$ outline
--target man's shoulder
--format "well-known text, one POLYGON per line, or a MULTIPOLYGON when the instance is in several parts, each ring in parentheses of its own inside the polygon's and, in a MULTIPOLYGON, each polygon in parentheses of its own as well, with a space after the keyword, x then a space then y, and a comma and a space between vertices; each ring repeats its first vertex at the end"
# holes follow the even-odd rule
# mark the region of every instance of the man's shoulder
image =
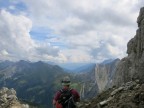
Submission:
POLYGON ((79 92, 75 89, 71 89, 72 93, 77 93, 79 92))
POLYGON ((73 91, 77 91, 78 90, 72 88, 69 90, 73 91))
MULTIPOLYGON (((80 98, 80 95, 76 89, 72 89, 71 93, 73 94, 74 97, 75 97, 75 99, 79 99, 80 98)), ((77 100, 76 101, 77 101, 77 100)))
POLYGON ((67 90, 65 89, 61 89, 56 93, 60 94, 64 92, 65 91, 69 91, 73 94, 78 94, 78 91, 75 89, 71 88, 67 90))

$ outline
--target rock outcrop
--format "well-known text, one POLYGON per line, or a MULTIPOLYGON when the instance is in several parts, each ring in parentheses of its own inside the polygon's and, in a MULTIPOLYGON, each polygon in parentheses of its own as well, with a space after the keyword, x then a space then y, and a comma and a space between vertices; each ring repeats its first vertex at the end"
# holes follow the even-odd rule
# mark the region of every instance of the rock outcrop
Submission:
POLYGON ((103 92, 100 94, 95 98, 90 101, 88 101, 81 103, 77 104, 78 108, 144 108, 144 82, 143 84, 138 81, 140 80, 135 80, 137 81, 132 81, 128 82, 125 84, 117 88, 114 87, 109 89, 108 90, 103 92))
POLYGON ((16 96, 16 91, 12 88, 13 89, 9 89, 5 87, 4 86, 1 90, 0 88, 0 108, 30 108, 28 104, 21 104, 18 100, 16 96))
POLYGON ((112 80, 112 78, 116 70, 116 68, 120 60, 119 59, 115 59, 115 60, 109 63, 103 64, 96 64, 95 71, 95 79, 97 83, 98 87, 98 91, 100 92, 106 89, 107 88, 109 88, 111 84, 112 80))
POLYGON ((116 72, 113 79, 113 84, 116 85, 120 85, 129 81, 137 79, 140 79, 140 82, 144 82, 144 7, 140 9, 140 13, 137 19, 138 27, 138 31, 137 29, 135 37, 130 40, 127 45, 127 52, 128 56, 122 59, 120 63, 119 63, 117 68, 116 71, 116 72))
POLYGON ((78 79, 79 79, 80 82, 81 80, 81 86, 80 93, 81 99, 90 99, 97 95, 99 93, 110 87, 112 79, 113 74, 114 75, 116 67, 120 60, 118 59, 114 59, 116 60, 111 60, 113 61, 97 64, 96 63, 94 67, 93 65, 93 67, 89 72, 85 73, 77 74, 75 78, 78 79))

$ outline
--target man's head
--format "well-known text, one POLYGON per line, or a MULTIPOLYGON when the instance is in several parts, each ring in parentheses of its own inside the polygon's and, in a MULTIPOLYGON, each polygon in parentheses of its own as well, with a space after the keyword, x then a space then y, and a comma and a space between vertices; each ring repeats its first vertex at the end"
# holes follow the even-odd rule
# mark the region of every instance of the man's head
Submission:
POLYGON ((71 82, 69 76, 65 76, 62 80, 61 82, 63 86, 70 86, 71 82))

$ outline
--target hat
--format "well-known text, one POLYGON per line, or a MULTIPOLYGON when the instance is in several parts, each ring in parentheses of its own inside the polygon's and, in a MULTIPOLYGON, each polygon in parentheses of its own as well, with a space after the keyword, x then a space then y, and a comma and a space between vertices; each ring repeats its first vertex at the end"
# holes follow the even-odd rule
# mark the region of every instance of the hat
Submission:
POLYGON ((63 86, 68 85, 72 84, 71 83, 70 78, 69 76, 65 76, 62 80, 61 82, 63 86))

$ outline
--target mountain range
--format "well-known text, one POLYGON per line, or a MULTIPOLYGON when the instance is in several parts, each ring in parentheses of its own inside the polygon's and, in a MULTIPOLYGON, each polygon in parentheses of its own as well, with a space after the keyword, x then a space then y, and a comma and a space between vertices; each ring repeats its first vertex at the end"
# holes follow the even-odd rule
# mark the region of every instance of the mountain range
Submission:
POLYGON ((58 64, 58 65, 63 68, 66 72, 75 73, 81 73, 82 71, 82 73, 86 71, 88 68, 93 68, 91 67, 95 65, 95 63, 62 63, 58 64))
POLYGON ((28 100, 28 101, 40 104, 44 104, 51 105, 50 102, 53 97, 54 91, 55 93, 55 88, 60 88, 60 83, 59 83, 61 79, 64 75, 66 75, 68 74, 64 72, 63 69, 56 65, 50 65, 40 61, 38 62, 33 63, 21 60, 21 61, 14 63, 16 62, 8 62, 8 61, 0 63, 0 76, 1 78, 0 83, 0 87, 5 86, 9 88, 14 88, 17 92, 17 96, 21 98, 23 100, 28 100))
MULTIPOLYGON (((103 79, 98 78, 102 75, 103 76, 109 77, 113 69, 111 67, 116 63, 113 63, 114 61, 108 63, 102 64, 96 64, 92 63, 81 65, 80 65, 76 68, 70 71, 65 71, 67 70, 57 65, 53 65, 41 61, 35 62, 26 61, 22 60, 17 62, 6 61, 0 62, 0 87, 4 86, 9 88, 13 88, 17 91, 17 95, 19 99, 25 101, 41 105, 44 108, 48 106, 52 107, 52 99, 56 91, 60 89, 61 87, 61 83, 60 83, 64 75, 65 76, 70 76, 70 77, 72 81, 71 87, 76 89, 78 90, 80 94, 82 99, 87 99, 92 98, 92 97, 97 95, 101 88, 98 82, 103 82, 103 79), (103 71, 102 71, 101 75, 96 75, 99 74, 99 73, 96 68, 102 68, 103 71)), ((105 88, 108 82, 109 81, 106 81, 102 84, 104 84, 103 89, 105 88)))

